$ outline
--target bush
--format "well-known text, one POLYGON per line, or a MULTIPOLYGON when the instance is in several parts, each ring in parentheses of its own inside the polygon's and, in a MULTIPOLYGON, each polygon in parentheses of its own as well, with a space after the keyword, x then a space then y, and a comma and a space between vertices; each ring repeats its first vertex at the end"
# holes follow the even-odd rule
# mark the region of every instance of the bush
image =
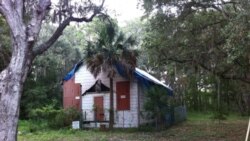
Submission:
MULTIPOLYGON (((55 129, 61 129, 59 128, 69 127, 74 120, 79 120, 80 118, 80 112, 78 112, 78 110, 74 108, 62 109, 57 110, 56 108, 55 110, 53 105, 48 105, 46 106, 41 108, 33 109, 29 114, 30 119, 37 122, 43 122, 47 123, 48 127, 55 129)), ((30 127, 31 131, 36 130, 35 127, 30 127)))
POLYGON ((34 124, 30 124, 29 127, 29 132, 33 133, 39 130, 40 128, 38 125, 34 124))
POLYGON ((41 108, 37 108, 30 111, 29 116, 30 119, 35 120, 50 120, 54 118, 60 111, 61 110, 57 110, 53 108, 55 107, 52 105, 48 105, 46 106, 41 108))
POLYGON ((156 128, 157 127, 159 126, 164 127, 166 123, 166 122, 165 118, 166 114, 170 112, 172 104, 171 101, 171 96, 170 98, 167 92, 164 88, 157 86, 153 86, 155 87, 152 87, 147 91, 144 106, 145 111, 149 113, 148 114, 146 117, 147 118, 156 120, 155 121, 156 128), (150 116, 152 117, 149 117, 150 116))
POLYGON ((64 126, 64 121, 65 115, 63 110, 60 110, 60 112, 58 112, 56 116, 50 120, 48 120, 48 125, 50 128, 57 129, 65 127, 64 126))
POLYGON ((67 108, 69 109, 61 110, 60 109, 60 113, 59 111, 54 118, 48 121, 48 125, 50 128, 57 129, 68 127, 70 127, 72 122, 72 121, 77 120, 81 119, 80 118, 80 112, 74 108, 67 108))
POLYGON ((77 120, 81 119, 80 118, 80 113, 77 109, 73 108, 69 108, 65 110, 64 111, 65 116, 64 121, 64 125, 69 126, 67 125, 71 125, 72 121, 77 120))
POLYGON ((224 120, 228 119, 226 118, 226 114, 225 114, 221 112, 217 112, 213 113, 213 115, 211 117, 211 119, 224 120))

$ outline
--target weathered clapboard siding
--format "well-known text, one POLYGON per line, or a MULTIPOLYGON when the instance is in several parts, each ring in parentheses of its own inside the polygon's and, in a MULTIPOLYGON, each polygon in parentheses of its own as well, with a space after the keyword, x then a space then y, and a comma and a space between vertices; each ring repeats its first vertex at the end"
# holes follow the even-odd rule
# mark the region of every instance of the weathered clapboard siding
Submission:
POLYGON ((94 78, 94 76, 87 70, 86 66, 82 66, 75 74, 75 83, 80 83, 82 86, 82 93, 83 93, 93 85, 97 81, 95 80, 101 79, 103 84, 106 84, 104 85, 109 86, 109 80, 106 76, 105 78, 103 73, 101 73, 96 77, 98 78, 94 78))
POLYGON ((131 81, 130 84, 130 110, 122 111, 118 111, 116 115, 117 116, 116 121, 117 121, 115 127, 123 127, 127 128, 132 127, 138 127, 138 94, 137 85, 137 81, 131 81))
MULTIPOLYGON (((114 79, 114 83, 113 87, 114 93, 114 99, 115 119, 115 123, 114 127, 138 127, 138 91, 137 80, 131 80, 130 83, 130 110, 122 111, 117 111, 116 109, 117 105, 116 100, 116 82, 124 81, 128 81, 128 80, 122 77, 117 73, 116 72, 116 76, 114 79)), ((102 72, 95 78, 93 76, 87 69, 86 66, 83 66, 76 72, 75 77, 75 83, 80 83, 82 86, 82 93, 83 93, 88 89, 95 84, 96 80, 100 79, 104 85, 105 85, 109 87, 110 86, 109 82, 109 78, 107 78, 107 74, 106 74, 102 72)), ((99 96, 104 95, 104 109, 109 109, 109 94, 95 94, 91 93, 93 94, 86 94, 86 95, 82 97, 82 110, 88 110, 93 109, 93 97, 95 96, 99 96)), ((92 112, 93 114, 91 115, 87 115, 86 118, 88 120, 94 120, 94 112, 92 112)), ((108 121, 109 117, 109 116, 108 112, 105 111, 105 117, 108 121)), ((90 124, 89 127, 92 127, 99 126, 99 124, 90 124)))
POLYGON ((97 96, 103 96, 104 104, 105 115, 104 120, 108 120, 110 118, 108 116, 109 112, 108 114, 109 104, 109 93, 103 93, 99 94, 95 93, 91 93, 84 95, 82 98, 82 107, 83 115, 83 119, 87 121, 93 121, 94 119, 94 113, 93 109, 94 103, 94 97, 97 96))

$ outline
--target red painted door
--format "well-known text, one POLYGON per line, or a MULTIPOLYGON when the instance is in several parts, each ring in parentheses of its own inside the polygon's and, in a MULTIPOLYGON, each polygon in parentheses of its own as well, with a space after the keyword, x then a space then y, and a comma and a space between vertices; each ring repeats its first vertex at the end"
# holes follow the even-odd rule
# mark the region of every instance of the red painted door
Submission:
POLYGON ((117 110, 130 110, 130 85, 129 81, 125 81, 121 82, 117 82, 116 85, 117 101, 117 110))
POLYGON ((95 119, 97 121, 103 121, 104 119, 104 115, 103 100, 103 96, 97 96, 99 97, 94 97, 94 103, 95 111, 94 109, 95 119))

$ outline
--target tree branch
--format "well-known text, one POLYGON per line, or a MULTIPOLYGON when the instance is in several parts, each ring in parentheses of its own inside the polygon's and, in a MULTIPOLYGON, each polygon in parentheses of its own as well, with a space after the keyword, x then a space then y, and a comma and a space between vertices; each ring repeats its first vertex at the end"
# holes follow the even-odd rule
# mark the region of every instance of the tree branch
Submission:
POLYGON ((39 32, 41 28, 42 22, 44 19, 46 14, 49 9, 51 4, 51 0, 40 0, 38 4, 33 10, 32 18, 27 26, 26 32, 27 34, 27 40, 33 47, 33 42, 37 39, 39 32))
POLYGON ((244 76, 232 74, 227 74, 227 72, 228 72, 226 68, 224 71, 220 72, 218 72, 213 69, 209 67, 208 67, 202 63, 198 61, 199 62, 195 62, 204 69, 210 72, 215 75, 220 77, 224 79, 226 79, 239 80, 243 82, 248 83, 250 84, 250 78, 247 77, 247 75, 244 76))
POLYGON ((244 76, 242 75, 228 74, 229 70, 230 71, 231 66, 226 67, 223 71, 217 71, 214 69, 210 67, 209 67, 203 63, 199 61, 192 59, 179 59, 175 57, 170 57, 165 55, 166 58, 163 60, 166 60, 167 58, 167 60, 175 62, 180 63, 180 64, 193 62, 198 65, 205 70, 209 71, 210 72, 214 75, 218 76, 224 79, 239 80, 243 82, 248 83, 250 84, 250 77, 249 77, 250 75, 245 74, 244 76))
POLYGON ((188 10, 190 12, 192 8, 193 7, 205 9, 211 8, 221 13, 222 13, 222 15, 226 18, 230 17, 229 16, 222 7, 224 5, 229 5, 229 4, 233 5, 238 4, 238 2, 230 1, 226 2, 222 0, 221 3, 208 3, 210 2, 205 3, 199 2, 193 0, 189 2, 184 4, 185 6, 184 5, 184 10, 188 10))
POLYGON ((57 40, 62 34, 63 30, 71 23, 69 22, 91 22, 95 16, 98 16, 96 15, 101 14, 101 11, 103 7, 105 0, 103 0, 101 5, 98 7, 94 8, 93 14, 88 18, 84 17, 80 18, 78 18, 71 16, 63 21, 58 27, 52 36, 45 42, 40 45, 36 48, 33 49, 33 55, 36 56, 41 54, 51 47, 57 40))
POLYGON ((17 12, 22 19, 23 16, 23 12, 24 8, 23 10, 24 1, 22 0, 16 0, 15 3, 15 4, 17 8, 17 12), (17 7, 17 5, 18 5, 18 6, 17 7))
MULTIPOLYGON (((0 13, 4 16, 6 16, 7 9, 6 6, 7 5, 10 3, 6 3, 6 1, 0 0, 0 13)), ((7 1, 7 2, 8 2, 9 1, 7 1)))

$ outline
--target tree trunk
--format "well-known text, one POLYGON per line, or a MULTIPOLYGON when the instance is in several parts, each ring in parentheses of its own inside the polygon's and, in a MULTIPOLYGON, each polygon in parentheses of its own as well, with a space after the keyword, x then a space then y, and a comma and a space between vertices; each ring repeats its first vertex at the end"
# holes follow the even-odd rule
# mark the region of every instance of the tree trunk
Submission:
POLYGON ((20 74, 16 74, 10 75, 10 71, 6 71, 3 73, 7 73, 7 76, 3 78, 0 83, 1 98, 0 101, 0 116, 1 114, 0 123, 0 140, 3 141, 13 141, 17 140, 16 137, 17 128, 19 113, 19 106, 22 88, 23 86, 22 82, 20 81, 21 77, 20 74), (16 82, 17 80, 18 82, 18 83, 16 82))
POLYGON ((0 74, 0 141, 17 141, 17 128, 19 115, 20 101, 24 82, 27 78, 27 74, 31 66, 31 62, 33 61, 34 57, 32 49, 40 31, 41 25, 50 4, 50 0, 40 0, 34 8, 32 12, 31 19, 29 22, 24 23, 23 15, 24 13, 24 1, 20 0, 13 1, 5 0, 0 0, 0 12, 5 19, 10 29, 11 34, 12 48, 12 54, 10 62, 6 69, 3 70, 0 74))
POLYGON ((72 16, 65 19, 58 27, 50 38, 45 42, 41 44, 36 48, 33 49, 33 47, 36 42, 44 19, 46 15, 50 9, 51 4, 51 0, 41 0, 37 1, 30 7, 28 7, 32 10, 32 14, 24 16, 23 14, 25 14, 24 9, 27 8, 24 0, 0 0, 0 12, 5 19, 10 29, 11 34, 12 48, 12 55, 11 60, 7 68, 0 73, 0 141, 16 141, 17 137, 16 138, 18 120, 19 114, 19 108, 21 95, 23 88, 23 84, 27 77, 27 74, 31 66, 32 61, 36 56, 41 54, 53 45, 57 39, 61 36, 64 29, 68 26, 71 21, 80 22, 91 22, 96 15, 100 14, 105 0, 103 0, 99 8, 95 8, 91 11, 93 12, 89 18, 83 17, 77 18, 72 16))
POLYGON ((220 84, 221 86, 220 82, 220 78, 217 77, 217 110, 219 115, 223 114, 221 113, 222 111, 221 112, 220 101, 220 97, 221 99, 220 92, 221 94, 220 87, 221 87, 220 84))
POLYGON ((110 78, 110 107, 109 116, 110 114, 109 119, 109 128, 112 129, 113 129, 114 121, 114 101, 113 86, 113 78, 110 78))
POLYGON ((19 113, 19 108, 21 95, 23 88, 23 84, 27 76, 28 71, 30 67, 31 61, 31 55, 24 38, 21 33, 20 37, 16 38, 15 42, 13 42, 13 47, 12 58, 8 67, 0 73, 0 126, 0 141, 16 141, 17 139, 17 128, 19 113))

